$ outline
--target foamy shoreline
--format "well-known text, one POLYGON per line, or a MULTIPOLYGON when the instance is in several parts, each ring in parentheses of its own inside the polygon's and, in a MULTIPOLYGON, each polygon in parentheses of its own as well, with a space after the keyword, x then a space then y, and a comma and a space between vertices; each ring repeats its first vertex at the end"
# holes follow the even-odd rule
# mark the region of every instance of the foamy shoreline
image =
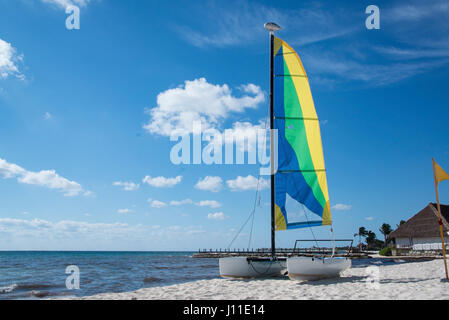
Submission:
POLYGON ((311 282, 297 282, 286 279, 240 280, 215 279, 211 280, 204 280, 160 287, 144 288, 133 292, 115 293, 105 293, 76 299, 121 300, 141 299, 150 300, 158 299, 165 300, 212 300, 216 299, 225 300, 231 300, 262 299, 266 300, 279 299, 345 299, 385 299, 389 300, 402 299, 424 299, 428 300, 449 299, 449 283, 440 281, 444 278, 444 268, 442 259, 437 259, 432 261, 420 262, 413 262, 390 265, 369 265, 350 269, 344 272, 340 279, 330 279, 311 282))

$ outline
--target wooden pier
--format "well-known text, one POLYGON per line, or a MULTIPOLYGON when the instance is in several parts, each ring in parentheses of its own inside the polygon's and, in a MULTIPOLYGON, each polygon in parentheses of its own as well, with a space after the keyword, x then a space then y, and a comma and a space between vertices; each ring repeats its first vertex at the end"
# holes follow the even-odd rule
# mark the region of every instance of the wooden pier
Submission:
MULTIPOLYGON (((293 248, 276 248, 275 253, 276 257, 283 257, 304 256, 308 257, 319 256, 331 256, 333 251, 332 248, 314 246, 307 248, 298 246, 299 243, 310 242, 316 243, 321 242, 335 243, 336 242, 346 242, 350 244, 346 246, 335 247, 334 257, 349 257, 353 259, 358 258, 370 258, 369 253, 367 252, 360 252, 358 248, 353 248, 353 239, 300 239, 295 241, 295 244, 293 248)), ((214 249, 200 249, 192 256, 196 258, 212 258, 235 257, 241 256, 252 257, 272 257, 272 252, 271 248, 263 248, 259 249, 214 249)))
MULTIPOLYGON (((197 253, 192 254, 194 258, 212 258, 235 257, 241 256, 252 257, 271 257, 271 249, 265 248, 260 249, 251 250, 245 249, 199 249, 197 253)), ((308 256, 329 256, 333 253, 331 248, 276 248, 276 257, 308 256)), ((334 256, 337 257, 364 258, 369 258, 368 253, 360 252, 355 252, 346 248, 339 249, 336 249, 334 256)))

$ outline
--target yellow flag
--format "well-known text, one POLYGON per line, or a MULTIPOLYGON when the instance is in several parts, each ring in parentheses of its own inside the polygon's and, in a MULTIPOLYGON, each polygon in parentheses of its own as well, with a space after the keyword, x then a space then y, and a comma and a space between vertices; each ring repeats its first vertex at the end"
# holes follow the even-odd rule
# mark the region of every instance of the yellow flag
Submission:
POLYGON ((433 158, 432 160, 433 162, 434 172, 435 178, 437 182, 438 183, 445 180, 449 180, 449 174, 444 171, 444 169, 435 162, 433 158))

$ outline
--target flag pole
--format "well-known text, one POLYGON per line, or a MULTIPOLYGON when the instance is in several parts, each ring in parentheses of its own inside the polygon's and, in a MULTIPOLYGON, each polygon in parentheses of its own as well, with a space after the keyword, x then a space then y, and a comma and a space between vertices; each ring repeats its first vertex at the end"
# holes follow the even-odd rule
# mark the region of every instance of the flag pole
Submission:
POLYGON ((441 217, 441 210, 439 200, 438 187, 438 183, 435 170, 435 162, 433 158, 432 159, 432 164, 434 177, 435 187, 436 196, 437 202, 438 216, 438 220, 442 245, 443 256, 444 262, 445 267, 446 279, 449 280, 448 270, 447 265, 445 247, 444 236, 443 229, 443 225, 441 217))

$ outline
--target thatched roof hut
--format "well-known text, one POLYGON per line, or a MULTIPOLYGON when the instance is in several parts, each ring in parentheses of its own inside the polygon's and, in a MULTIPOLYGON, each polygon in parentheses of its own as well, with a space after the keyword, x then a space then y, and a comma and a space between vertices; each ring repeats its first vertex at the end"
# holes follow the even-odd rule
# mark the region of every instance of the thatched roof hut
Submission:
MULTIPOLYGON (((412 247, 417 250, 436 249, 441 247, 440 233, 438 219, 438 211, 436 203, 429 203, 428 205, 408 220, 389 235, 388 239, 393 240, 397 247, 412 247)), ((446 237, 449 233, 449 205, 440 205, 442 216, 443 230, 446 237)))

